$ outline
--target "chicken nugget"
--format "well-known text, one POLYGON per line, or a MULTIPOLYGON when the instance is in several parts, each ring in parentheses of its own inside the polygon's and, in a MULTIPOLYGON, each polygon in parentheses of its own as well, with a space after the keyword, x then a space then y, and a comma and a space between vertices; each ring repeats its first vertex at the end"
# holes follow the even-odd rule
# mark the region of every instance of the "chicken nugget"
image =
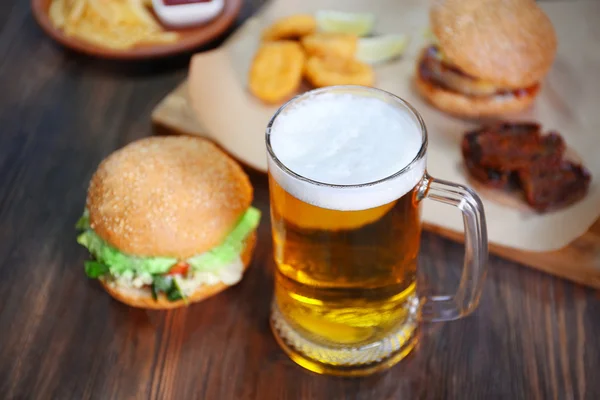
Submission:
POLYGON ((358 37, 352 34, 334 33, 316 33, 303 37, 301 40, 302 45, 309 56, 318 56, 320 57, 335 56, 343 58, 354 58, 357 49, 358 37))
POLYGON ((315 32, 317 28, 317 23, 314 16, 307 14, 299 14, 282 18, 276 21, 268 28, 263 31, 262 37, 263 41, 271 41, 291 39, 298 39, 304 36, 309 35, 315 32))
POLYGON ((257 52, 252 63, 249 73, 249 89, 255 96, 267 103, 278 103, 285 100, 297 90, 301 82, 303 70, 305 62, 305 56, 301 47, 298 43, 290 41, 265 42, 257 52))
POLYGON ((318 88, 327 86, 344 85, 353 85, 372 86, 375 80, 373 68, 367 64, 351 59, 345 59, 337 57, 324 57, 311 56, 306 63, 304 73, 306 78, 313 86, 318 88))

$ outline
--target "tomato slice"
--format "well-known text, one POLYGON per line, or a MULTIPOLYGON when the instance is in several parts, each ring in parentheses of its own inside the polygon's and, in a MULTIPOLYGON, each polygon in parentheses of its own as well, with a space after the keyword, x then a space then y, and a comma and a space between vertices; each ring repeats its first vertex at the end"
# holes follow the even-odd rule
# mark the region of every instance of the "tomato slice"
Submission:
POLYGON ((164 275, 186 275, 189 269, 189 264, 188 264, 184 262, 180 262, 176 264, 164 275))

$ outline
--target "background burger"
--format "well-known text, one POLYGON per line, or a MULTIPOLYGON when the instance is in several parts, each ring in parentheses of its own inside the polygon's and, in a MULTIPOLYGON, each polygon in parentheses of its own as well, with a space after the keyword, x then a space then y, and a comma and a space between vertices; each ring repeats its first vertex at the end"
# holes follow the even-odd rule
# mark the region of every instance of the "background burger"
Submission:
POLYGON ((553 26, 544 12, 531 0, 436 0, 430 12, 430 25, 435 38, 435 43, 423 50, 418 65, 416 77, 416 88, 431 104, 448 113, 470 117, 499 115, 521 111, 530 105, 540 90, 540 82, 550 69, 556 53, 557 41, 553 26))
POLYGON ((259 224, 260 212, 250 206, 254 192, 248 178, 238 164, 211 143, 200 138, 180 137, 153 137, 136 141, 117 151, 102 162, 92 178, 88 191, 86 211, 77 226, 82 231, 77 241, 91 252, 92 260, 85 262, 86 275, 98 280, 113 297, 131 306, 158 309, 174 308, 209 297, 240 281, 251 259, 256 239, 255 230, 259 224))

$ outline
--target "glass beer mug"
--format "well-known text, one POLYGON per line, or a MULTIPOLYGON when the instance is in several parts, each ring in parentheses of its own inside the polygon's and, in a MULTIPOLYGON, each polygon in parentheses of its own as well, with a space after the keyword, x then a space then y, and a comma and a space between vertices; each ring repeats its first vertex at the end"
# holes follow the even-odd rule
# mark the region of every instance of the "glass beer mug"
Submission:
POLYGON ((427 138, 426 126, 418 112, 404 100, 382 90, 355 86, 338 86, 314 90, 293 99, 279 109, 269 122, 266 133, 274 256, 276 264, 274 296, 271 313, 271 328, 279 344, 297 364, 318 373, 347 376, 367 375, 394 365, 415 348, 419 322, 453 320, 468 314, 477 307, 485 276, 488 253, 486 224, 481 201, 476 194, 464 186, 431 178, 426 172, 427 138), (452 296, 420 297, 417 291, 417 260, 422 226, 421 205, 424 198, 456 206, 463 214, 466 250, 462 277, 457 293, 452 296))

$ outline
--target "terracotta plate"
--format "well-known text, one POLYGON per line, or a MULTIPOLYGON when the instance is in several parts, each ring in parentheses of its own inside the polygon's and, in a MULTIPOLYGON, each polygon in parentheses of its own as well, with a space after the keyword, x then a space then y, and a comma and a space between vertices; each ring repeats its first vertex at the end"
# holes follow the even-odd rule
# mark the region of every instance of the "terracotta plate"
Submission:
POLYGON ((243 0, 225 0, 224 8, 219 16, 203 25, 181 30, 173 30, 180 34, 180 38, 177 42, 166 44, 145 45, 126 50, 117 50, 100 47, 66 35, 61 30, 54 27, 48 15, 48 10, 52 0, 31 0, 33 14, 38 23, 46 33, 58 42, 67 47, 77 51, 102 58, 131 60, 136 59, 145 59, 162 57, 193 50, 209 42, 225 32, 234 22, 241 9, 243 0))

